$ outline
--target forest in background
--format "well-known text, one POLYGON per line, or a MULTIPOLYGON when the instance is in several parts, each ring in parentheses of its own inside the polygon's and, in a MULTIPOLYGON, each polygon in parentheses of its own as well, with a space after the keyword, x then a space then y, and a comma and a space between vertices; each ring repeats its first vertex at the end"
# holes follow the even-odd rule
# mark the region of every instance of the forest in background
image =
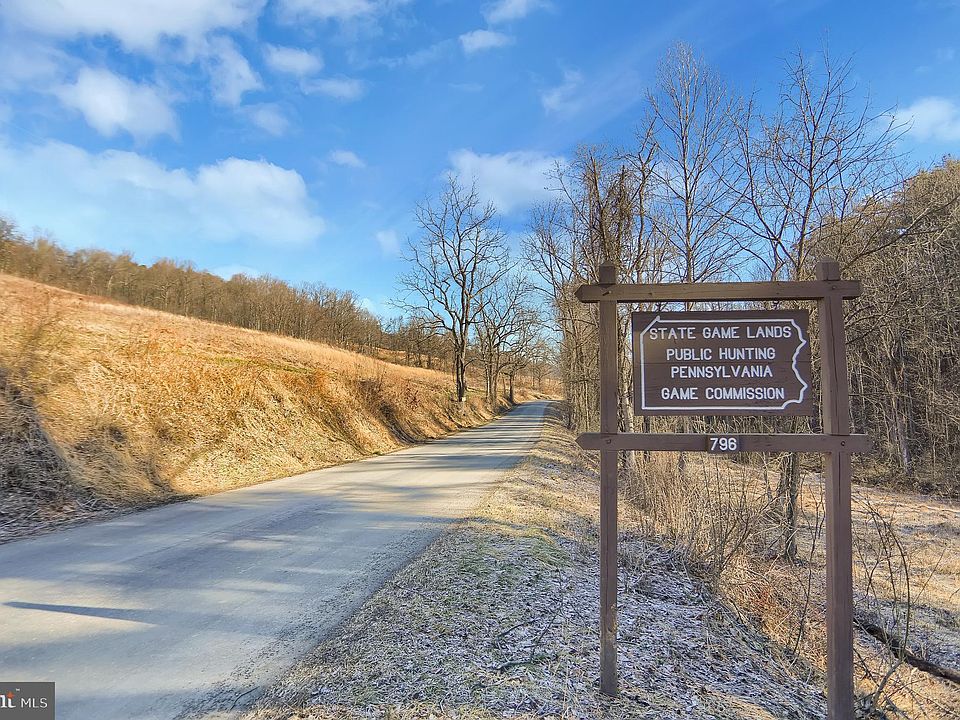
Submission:
POLYGON ((102 250, 85 248, 71 251, 44 237, 27 238, 11 223, 0 218, 0 271, 85 294, 111 298, 122 302, 245 328, 323 342, 358 351, 367 351, 381 344, 384 331, 378 318, 364 308, 355 294, 315 283, 296 288, 279 279, 265 276, 253 277, 237 273, 228 281, 212 273, 197 269, 189 262, 161 259, 150 265, 139 264, 127 253, 117 254, 102 250))

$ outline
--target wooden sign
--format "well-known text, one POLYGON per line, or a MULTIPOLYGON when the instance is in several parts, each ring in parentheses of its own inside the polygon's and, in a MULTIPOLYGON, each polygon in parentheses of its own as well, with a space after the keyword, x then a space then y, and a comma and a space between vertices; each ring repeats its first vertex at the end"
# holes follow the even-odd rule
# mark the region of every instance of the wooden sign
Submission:
POLYGON ((810 344, 808 333, 809 312, 805 310, 752 311, 733 311, 634 313, 632 318, 635 398, 635 415, 813 415, 810 344))
MULTIPOLYGON (((851 433, 843 312, 843 301, 860 295, 860 282, 841 280, 839 264, 826 258, 817 263, 817 279, 791 282, 619 284, 614 265, 600 265, 597 282, 577 288, 576 297, 583 303, 598 303, 600 407, 599 432, 581 434, 576 441, 583 449, 600 450, 600 691, 611 696, 618 693, 617 658, 618 524, 619 451, 694 451, 714 453, 765 452, 825 452, 827 681, 828 720, 854 720, 852 540, 851 517, 851 454, 870 450, 868 437, 851 433), (785 301, 817 301, 819 308, 822 434, 754 434, 633 433, 620 430, 619 303, 785 301)), ((716 415, 813 414, 807 310, 752 311, 635 313, 633 318, 635 406, 637 415, 716 415)))

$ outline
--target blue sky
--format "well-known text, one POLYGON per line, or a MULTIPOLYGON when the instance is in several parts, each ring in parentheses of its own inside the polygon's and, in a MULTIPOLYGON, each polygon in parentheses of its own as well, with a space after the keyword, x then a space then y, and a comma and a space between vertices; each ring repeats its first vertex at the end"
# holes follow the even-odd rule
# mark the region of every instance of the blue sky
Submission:
POLYGON ((848 2, 579 2, 554 0, 140 0, 3 0, 0 4, 0 212, 25 230, 47 232, 67 247, 94 246, 132 252, 140 262, 171 256, 226 275, 235 269, 272 274, 292 282, 319 281, 356 292, 383 313, 401 268, 397 250, 415 232, 413 205, 437 191, 444 173, 457 172, 502 209, 504 226, 515 236, 523 231, 529 206, 549 196, 543 172, 585 142, 627 143, 643 110, 643 95, 665 50, 678 40, 691 44, 740 92, 756 92, 762 105, 774 102, 785 58, 797 50, 814 53, 826 44, 835 57, 853 56, 857 81, 878 108, 897 108, 899 118, 913 122, 901 148, 915 165, 926 165, 960 147, 960 3, 955 0, 848 2))

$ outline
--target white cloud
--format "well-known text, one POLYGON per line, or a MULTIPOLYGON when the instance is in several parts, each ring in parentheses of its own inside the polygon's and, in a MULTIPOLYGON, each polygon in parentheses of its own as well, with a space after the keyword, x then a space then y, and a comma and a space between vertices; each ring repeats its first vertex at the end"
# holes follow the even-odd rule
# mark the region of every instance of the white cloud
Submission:
POLYGON ((649 55, 642 47, 633 49, 627 56, 605 66, 600 70, 587 76, 576 70, 564 68, 561 82, 556 86, 542 89, 540 95, 541 103, 546 113, 554 115, 566 125, 565 132, 574 137, 590 136, 607 121, 617 116, 642 99, 646 81, 640 73, 638 57, 649 55))
MULTIPOLYGON (((31 88, 47 88, 56 83, 62 81, 67 67, 77 62, 47 41, 25 36, 13 36, 7 34, 0 36, 0 89, 18 89, 23 86, 31 88)), ((0 10, 4 6, 0 3, 0 10)))
POLYGON ((484 10, 484 16, 489 23, 494 24, 521 19, 537 9, 549 7, 549 3, 544 0, 498 0, 484 10))
POLYGON ((305 183, 299 173, 262 161, 229 158, 213 164, 200 167, 196 173, 194 183, 196 191, 209 209, 218 208, 221 212, 204 219, 213 235, 228 239, 238 231, 237 219, 250 227, 242 230, 260 239, 275 242, 301 242, 317 236, 322 229, 322 221, 308 210, 308 196, 305 183))
POLYGON ((960 140, 960 104, 950 99, 943 97, 932 96, 918 99, 911 105, 897 112, 896 117, 898 122, 909 124, 909 134, 921 141, 935 141, 948 142, 960 140))
POLYGON ((370 0, 280 0, 279 7, 281 16, 289 20, 308 18, 320 20, 333 20, 344 21, 371 14, 377 9, 375 3, 370 0))
POLYGON ((439 60, 447 53, 447 49, 455 42, 451 39, 439 41, 429 46, 412 52, 404 56, 400 60, 400 64, 415 69, 421 68, 439 60))
MULTIPOLYGON (((126 50, 158 56, 166 61, 187 63, 199 60, 209 73, 214 98, 222 104, 237 105, 245 92, 261 87, 260 80, 232 41, 224 35, 214 36, 215 31, 234 31, 255 22, 268 0, 83 0, 0 0, 0 25, 5 24, 12 29, 11 36, 16 46, 13 51, 0 47, 0 67, 5 67, 0 85, 14 86, 30 83, 35 86, 56 81, 51 76, 63 73, 70 57, 38 40, 39 35, 65 39, 108 36, 117 39, 126 50), (11 79, 8 67, 16 68, 11 79), (15 62, 19 54, 25 62, 15 62)), ((6 37, 0 44, 11 44, 6 37)))
POLYGON ((273 103, 265 103, 246 107, 245 106, 244 111, 252 123, 266 132, 277 137, 281 136, 285 133, 289 126, 289 121, 282 111, 279 106, 273 103))
POLYGON ((364 94, 364 85, 360 80, 342 77, 340 78, 329 78, 308 80, 301 83, 301 88, 304 93, 309 94, 319 93, 343 101, 351 101, 356 100, 364 94))
POLYGON ((128 49, 147 52, 155 50, 164 39, 179 39, 192 43, 198 41, 208 32, 218 29, 234 29, 254 20, 264 7, 266 0, 122 0, 54 0, 4 0, 0 5, 0 15, 13 24, 43 34, 66 38, 85 36, 113 35, 128 49))
POLYGON ((338 165, 359 169, 366 167, 366 163, 352 151, 342 149, 332 150, 328 157, 330 161, 338 165))
POLYGON ((411 52, 405 55, 393 57, 383 57, 375 60, 374 64, 382 65, 389 68, 406 67, 417 69, 441 60, 455 43, 453 39, 446 39, 411 52))
POLYGON ((513 42, 513 38, 502 33, 484 29, 480 29, 465 33, 459 36, 459 40, 465 53, 470 54, 489 49, 506 46, 513 42))
POLYGON ((547 112, 564 113, 571 113, 580 108, 580 89, 584 79, 580 72, 573 70, 563 70, 563 80, 560 85, 543 91, 540 96, 542 105, 547 112))
POLYGON ((177 124, 174 112, 158 90, 152 86, 139 84, 104 69, 82 68, 75 83, 63 85, 54 91, 63 104, 81 112, 89 125, 105 136, 114 136, 120 131, 126 131, 138 139, 146 139, 163 134, 177 136, 177 124))
POLYGON ((252 69, 246 59, 240 52, 233 41, 224 37, 216 37, 209 44, 209 55, 207 61, 211 79, 213 97, 219 103, 231 106, 237 106, 246 92, 263 88, 259 77, 252 69))
POLYGON ((301 77, 313 74, 320 71, 324 65, 321 57, 314 53, 303 49, 270 45, 266 45, 264 49, 264 57, 267 64, 270 68, 277 72, 289 74, 301 77))
POLYGON ((263 161, 230 158, 194 169, 170 168, 136 153, 111 150, 94 154, 72 145, 53 141, 14 149, 0 141, 0 194, 4 199, 4 209, 23 227, 50 227, 68 246, 98 246, 116 250, 126 248, 151 255, 168 255, 188 251, 199 243, 251 242, 272 245, 293 245, 311 243, 324 231, 324 220, 316 214, 304 180, 297 172, 263 161))
POLYGON ((549 177, 558 162, 565 163, 562 157, 531 151, 516 151, 499 154, 478 154, 468 149, 460 149, 449 155, 453 171, 465 185, 475 181, 479 193, 484 201, 491 202, 503 213, 526 208, 540 201, 552 199, 556 193, 546 188, 550 183, 549 177))
POLYGON ((380 248, 382 254, 386 257, 392 257, 399 256, 401 251, 399 238, 395 230, 382 230, 375 233, 375 238, 380 248))

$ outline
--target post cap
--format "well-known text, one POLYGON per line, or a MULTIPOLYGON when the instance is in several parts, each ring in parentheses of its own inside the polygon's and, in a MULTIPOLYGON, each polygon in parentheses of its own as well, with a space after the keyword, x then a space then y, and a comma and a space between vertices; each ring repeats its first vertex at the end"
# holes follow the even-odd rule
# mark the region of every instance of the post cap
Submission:
POLYGON ((840 267, 839 263, 831 257, 826 256, 817 261, 816 272, 818 280, 825 281, 840 280, 841 276, 840 267))
POLYGON ((610 263, 605 263, 600 265, 598 274, 599 284, 615 284, 617 281, 617 270, 615 265, 610 263))

